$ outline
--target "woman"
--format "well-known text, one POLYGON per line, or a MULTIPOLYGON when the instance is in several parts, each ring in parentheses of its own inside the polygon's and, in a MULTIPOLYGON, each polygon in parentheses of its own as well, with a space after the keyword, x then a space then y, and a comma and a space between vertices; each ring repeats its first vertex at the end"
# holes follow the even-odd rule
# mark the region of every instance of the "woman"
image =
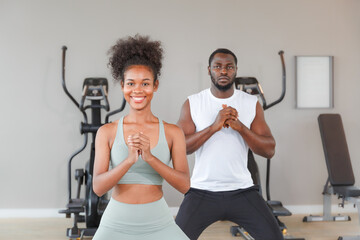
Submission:
POLYGON ((134 239, 179 240, 188 239, 176 224, 163 197, 162 186, 163 179, 183 194, 190 188, 189 170, 187 165, 185 140, 182 130, 175 125, 167 123, 153 115, 151 108, 151 101, 154 93, 158 89, 163 49, 159 41, 150 41, 148 37, 136 36, 119 40, 109 51, 111 56, 109 63, 114 79, 120 82, 123 94, 130 107, 129 114, 114 122, 104 125, 98 130, 95 143, 96 151, 94 169, 93 188, 96 195, 101 196, 113 188, 111 199, 102 217, 100 225, 93 239, 98 240, 134 239), (172 157, 173 168, 168 166, 172 157))

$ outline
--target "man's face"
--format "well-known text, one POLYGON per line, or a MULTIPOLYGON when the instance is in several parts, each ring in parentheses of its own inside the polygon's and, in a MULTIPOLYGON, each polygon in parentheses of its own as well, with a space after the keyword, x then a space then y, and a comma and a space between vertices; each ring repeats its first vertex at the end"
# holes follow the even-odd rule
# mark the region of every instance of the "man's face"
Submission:
POLYGON ((230 89, 233 85, 236 76, 237 68, 236 66, 234 57, 230 54, 220 53, 216 53, 218 54, 215 54, 210 66, 208 68, 210 77, 211 77, 212 82, 215 86, 215 87, 221 91, 226 91, 230 89))

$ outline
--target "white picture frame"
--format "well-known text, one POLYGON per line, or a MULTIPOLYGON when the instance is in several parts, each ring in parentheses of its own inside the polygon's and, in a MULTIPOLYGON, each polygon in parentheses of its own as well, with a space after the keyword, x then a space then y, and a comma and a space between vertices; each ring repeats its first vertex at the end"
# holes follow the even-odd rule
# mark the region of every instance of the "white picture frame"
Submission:
POLYGON ((334 56, 295 56, 296 72, 296 108, 333 108, 334 104, 333 95, 333 70, 334 56))

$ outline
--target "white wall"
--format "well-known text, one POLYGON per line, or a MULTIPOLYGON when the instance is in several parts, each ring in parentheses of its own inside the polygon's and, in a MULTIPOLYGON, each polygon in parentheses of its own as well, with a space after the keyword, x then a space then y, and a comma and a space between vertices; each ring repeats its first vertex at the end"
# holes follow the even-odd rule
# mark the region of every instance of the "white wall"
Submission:
MULTIPOLYGON (((0 208, 61 208, 65 206, 67 195, 67 160, 71 153, 81 146, 83 137, 79 133, 80 114, 63 92, 61 86, 61 47, 67 44, 67 86, 76 99, 80 99, 82 82, 85 77, 94 76, 107 77, 110 81, 110 103, 113 110, 119 106, 122 98, 119 86, 113 85, 107 64, 107 50, 118 38, 137 33, 145 34, 162 41, 165 49, 165 60, 159 90, 153 102, 153 112, 168 122, 177 122, 181 105, 188 95, 210 86, 206 68, 209 54, 218 47, 226 47, 233 50, 238 56, 239 76, 255 76, 261 82, 268 101, 275 100, 281 93, 281 71, 278 50, 284 49, 287 68, 287 95, 282 103, 266 112, 266 118, 277 141, 276 155, 272 161, 271 189, 273 199, 278 199, 287 205, 316 205, 322 202, 321 191, 327 175, 317 123, 318 114, 326 112, 337 112, 342 114, 355 176, 360 183, 360 153, 358 145, 360 114, 359 110, 360 44, 360 1, 354 0, 274 0, 270 1, 232 0, 217 1, 211 0, 153 1, 77 0, 50 1, 46 0, 20 1, 0 0, 0 74, 2 104, 0 138, 0 208), (335 59, 334 93, 335 105, 334 109, 320 109, 300 110, 295 108, 294 55, 333 55, 335 59)), ((183 196, 165 185, 165 196, 170 206, 179 206, 183 196)), ((83 167, 89 155, 87 150, 76 161, 74 168, 83 167)), ((263 181, 265 178, 265 159, 257 157, 261 170, 263 181)), ((188 156, 192 167, 193 156, 188 156)))

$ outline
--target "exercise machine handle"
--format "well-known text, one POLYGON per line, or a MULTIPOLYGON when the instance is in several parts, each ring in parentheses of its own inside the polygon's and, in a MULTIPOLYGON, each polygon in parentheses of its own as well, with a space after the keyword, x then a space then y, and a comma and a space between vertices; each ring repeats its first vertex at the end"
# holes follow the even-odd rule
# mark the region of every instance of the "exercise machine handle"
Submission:
POLYGON ((66 65, 65 63, 67 47, 65 46, 63 46, 62 49, 62 86, 65 93, 76 106, 81 112, 82 113, 84 118, 84 122, 87 123, 87 116, 85 112, 85 111, 80 108, 80 104, 76 101, 72 95, 71 95, 66 86, 65 79, 65 75, 66 65))
POLYGON ((271 161, 268 157, 267 161, 266 176, 266 195, 267 201, 271 201, 270 192, 270 165, 271 161))
POLYGON ((67 47, 65 46, 63 46, 62 49, 62 83, 63 89, 66 94, 79 109, 79 104, 69 92, 66 86, 65 79, 65 63, 67 47))
MULTIPOLYGON (((264 106, 264 110, 268 109, 273 106, 281 102, 283 99, 285 95, 286 91, 286 70, 284 58, 284 51, 282 50, 280 50, 278 54, 280 55, 281 62, 282 68, 282 93, 278 100, 275 101, 269 104, 264 106)), ((270 166, 271 160, 269 159, 267 159, 266 176, 266 193, 267 201, 269 201, 271 200, 270 191, 270 166)))
POLYGON ((111 112, 106 115, 105 119, 105 123, 108 123, 109 121, 109 117, 124 110, 124 109, 126 105, 126 101, 124 97, 122 103, 122 104, 120 108, 111 112))
POLYGON ((273 102, 268 105, 263 106, 264 110, 268 109, 281 102, 285 96, 286 90, 286 68, 284 58, 284 51, 282 50, 280 50, 278 54, 280 55, 281 62, 282 68, 282 91, 281 95, 278 100, 277 100, 273 102))
MULTIPOLYGON (((87 124, 87 116, 84 110, 81 109, 79 104, 69 92, 66 86, 65 79, 65 63, 67 47, 63 45, 62 50, 62 86, 65 93, 82 113, 84 118, 84 124, 87 124)), ((72 196, 71 189, 71 164, 74 157, 84 150, 87 145, 88 139, 88 135, 86 132, 84 135, 84 142, 83 146, 74 153, 73 153, 68 162, 68 193, 69 203, 70 201, 72 196)))

